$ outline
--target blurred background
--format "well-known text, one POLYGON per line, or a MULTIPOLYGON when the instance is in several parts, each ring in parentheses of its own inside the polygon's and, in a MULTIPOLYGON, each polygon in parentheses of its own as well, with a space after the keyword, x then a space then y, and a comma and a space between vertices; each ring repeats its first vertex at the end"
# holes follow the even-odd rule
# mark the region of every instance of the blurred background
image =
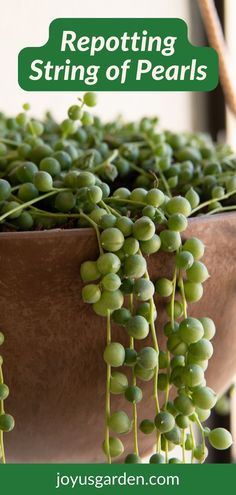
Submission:
MULTIPOLYGON (((78 0, 42 0, 38 2, 30 0, 9 0, 3 4, 3 0, 0 19, 0 59, 1 67, 0 90, 0 110, 12 115, 19 112, 23 103, 28 101, 31 105, 35 116, 41 117, 46 110, 50 109, 57 119, 64 119, 67 107, 75 101, 78 93, 49 93, 45 92, 37 93, 26 92, 19 88, 17 80, 17 57, 20 50, 27 46, 39 46, 45 43, 48 37, 48 26, 53 19, 61 17, 178 17, 185 20, 189 28, 189 40, 195 45, 207 45, 208 43, 198 6, 198 0, 146 0, 142 3, 135 0, 121 0, 114 2, 107 0, 92 0, 85 2, 78 0)), ((104 120, 113 119, 120 113, 127 119, 136 119, 146 115, 159 115, 162 127, 176 131, 189 130, 198 130, 211 133, 215 139, 226 140, 236 149, 236 119, 226 107, 222 90, 220 84, 215 90, 209 93, 164 92, 134 93, 127 93, 118 92, 108 93, 104 92, 100 93, 97 112, 104 120)), ((235 28, 236 12, 236 0, 214 0, 228 45, 229 65, 234 71, 236 57, 236 32, 235 28)), ((233 386, 215 410, 211 422, 217 421, 217 426, 234 427, 236 414, 236 397, 233 386)), ((221 453, 220 451, 210 452, 207 462, 235 462, 236 452, 233 448, 229 451, 221 453)))
MULTIPOLYGON (((29 0, 8 0, 1 9, 0 24, 0 55, 2 75, 0 82, 0 108, 9 114, 13 114, 19 111, 23 102, 29 101, 36 115, 40 117, 46 109, 50 109, 58 119, 62 119, 68 106, 72 104, 78 93, 31 93, 25 92, 19 88, 17 80, 17 59, 18 53, 24 46, 39 46, 45 43, 48 37, 48 26, 53 19, 59 17, 179 17, 185 20, 189 28, 189 38, 192 43, 202 45, 207 44, 197 0, 147 0, 141 3, 134 0, 119 0, 119 2, 111 2, 107 0, 93 0, 87 3, 80 0, 43 0, 36 2, 29 0)), ((121 113, 128 119, 135 119, 146 114, 158 114, 161 118, 162 127, 169 127, 175 130, 212 130, 214 136, 219 128, 224 130, 224 113, 223 100, 220 102, 220 89, 208 95, 203 93, 181 93, 174 92, 158 93, 100 93, 98 112, 104 119, 114 118, 117 114, 121 113)), ((234 55, 236 36, 234 25, 234 21, 236 14, 236 0, 217 0, 216 2, 221 18, 224 22, 232 59, 234 55)), ((234 132, 230 130, 230 135, 229 139, 233 141, 234 132)))

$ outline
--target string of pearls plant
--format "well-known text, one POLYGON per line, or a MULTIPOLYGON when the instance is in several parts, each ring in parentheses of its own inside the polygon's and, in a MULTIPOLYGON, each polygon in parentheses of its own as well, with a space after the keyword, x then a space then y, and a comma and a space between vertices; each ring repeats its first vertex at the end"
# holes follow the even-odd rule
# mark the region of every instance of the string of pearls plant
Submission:
MULTIPOLYGON (((217 400, 215 392, 207 385, 203 374, 214 351, 211 341, 215 333, 215 324, 209 317, 192 318, 188 312, 188 304, 196 303, 203 295, 203 284, 210 274, 203 262, 204 246, 200 239, 192 238, 183 241, 182 236, 188 225, 188 218, 198 214, 211 215, 215 213, 236 209, 236 156, 227 145, 214 144, 208 135, 199 134, 162 132, 158 130, 157 119, 144 118, 139 122, 126 124, 120 119, 105 125, 84 108, 95 107, 97 99, 95 93, 86 93, 79 103, 68 108, 68 117, 59 126, 48 112, 43 122, 30 118, 28 104, 23 105, 23 111, 12 119, 0 114, 0 219, 1 231, 83 227, 93 227, 96 233, 99 252, 98 260, 88 260, 81 265, 81 278, 85 284, 82 291, 83 301, 91 305, 94 312, 106 321, 106 344, 103 356, 106 368, 105 431, 103 442, 103 450, 108 463, 122 455, 125 449, 119 436, 133 432, 133 452, 126 452, 125 463, 141 463, 139 448, 139 435, 150 435, 150 447, 155 444, 155 452, 150 459, 150 463, 186 463, 186 451, 191 451, 191 462, 203 463, 207 455, 206 440, 216 449, 227 449, 232 443, 231 433, 222 428, 208 429, 204 424, 217 400), (148 258, 159 251, 170 253, 174 266, 172 277, 149 280, 148 258), (142 382, 153 381, 153 402, 150 406, 150 417, 138 423, 138 412, 143 397, 142 382), (156 327, 158 319, 158 300, 165 298, 166 322, 162 330, 166 338, 166 349, 159 349, 156 327), (125 411, 112 409, 112 397, 120 393, 132 406, 132 418, 125 411), (120 342, 113 341, 113 324, 122 326, 129 339, 129 347, 125 348, 120 342), (177 444, 181 447, 181 458, 171 457, 171 452, 177 444), (144 341, 143 347, 137 351, 137 341, 144 341), (125 373, 127 367, 131 368, 131 380, 125 373), (150 333, 151 345, 145 343, 150 333), (200 442, 196 434, 196 426, 200 433, 200 442)), ((9 391, 3 380, 2 360, 0 356, 0 453, 3 464, 5 460, 3 434, 14 427, 14 419, 4 411, 3 404, 9 391)), ((0 333, 0 345, 5 340, 0 333)))

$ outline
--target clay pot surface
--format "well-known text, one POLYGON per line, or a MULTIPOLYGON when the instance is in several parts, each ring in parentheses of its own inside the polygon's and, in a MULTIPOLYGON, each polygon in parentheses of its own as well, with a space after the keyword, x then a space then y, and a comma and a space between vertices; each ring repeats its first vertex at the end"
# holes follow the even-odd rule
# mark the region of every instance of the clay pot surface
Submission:
MULTIPOLYGON (((1 350, 4 358, 4 377, 12 392, 5 405, 8 412, 14 415, 16 422, 14 431, 5 435, 8 462, 104 462, 101 446, 104 430, 105 373, 106 369, 102 356, 105 343, 106 326, 105 319, 96 316, 90 307, 81 301, 81 282, 79 272, 80 264, 87 259, 96 259, 98 252, 95 234, 91 229, 57 230, 38 232, 0 233, 0 304, 1 326, 6 338, 1 350)), ((236 372, 236 254, 236 213, 191 219, 185 236, 198 236, 206 245, 204 260, 211 276, 204 285, 204 297, 197 303, 189 306, 189 316, 212 316, 217 326, 217 333, 214 339, 214 354, 207 371, 207 382, 219 393, 226 389, 236 372)), ((158 252, 148 260, 149 271, 153 280, 173 273, 173 256, 158 252)), ((142 382, 145 396, 139 409, 139 421, 146 417, 154 417, 154 405, 152 399, 152 382, 142 382)), ((160 348, 164 347, 164 338, 162 334, 162 324, 167 320, 161 299, 159 299, 156 326, 160 348)), ((131 413, 131 406, 120 396, 112 396, 112 410, 124 409, 131 413)), ((128 346, 128 339, 123 328, 112 327, 112 339, 121 341, 128 346)), ((152 447, 153 439, 140 433, 141 454, 152 447)), ((122 438, 128 451, 132 452, 132 433, 122 438)), ((152 343, 147 339, 141 345, 152 343)))

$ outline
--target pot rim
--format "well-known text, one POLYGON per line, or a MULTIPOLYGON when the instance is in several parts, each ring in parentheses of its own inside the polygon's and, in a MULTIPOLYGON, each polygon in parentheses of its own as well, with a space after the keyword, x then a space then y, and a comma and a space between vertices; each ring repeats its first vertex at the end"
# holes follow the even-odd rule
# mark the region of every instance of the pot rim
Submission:
MULTIPOLYGON (((26 231, 8 232, 0 232, 0 238, 19 237, 24 238, 40 236, 50 237, 52 234, 59 235, 63 235, 65 236, 70 235, 73 233, 77 235, 81 235, 85 233, 90 236, 94 236, 96 231, 91 227, 81 227, 83 228, 65 229, 61 228, 51 229, 26 231)), ((209 215, 205 214, 195 217, 191 217, 188 219, 190 224, 196 224, 201 222, 208 223, 210 220, 214 222, 225 217, 235 217, 236 221, 236 211, 229 211, 231 212, 226 212, 209 215)))

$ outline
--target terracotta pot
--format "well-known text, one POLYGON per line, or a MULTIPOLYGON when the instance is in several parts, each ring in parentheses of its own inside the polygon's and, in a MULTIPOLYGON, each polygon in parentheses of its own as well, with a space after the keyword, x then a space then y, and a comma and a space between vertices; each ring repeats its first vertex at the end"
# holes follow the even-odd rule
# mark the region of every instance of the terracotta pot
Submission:
MULTIPOLYGON (((90 307, 81 303, 81 283, 79 273, 80 264, 86 259, 97 259, 97 245, 94 233, 89 229, 80 229, 0 234, 0 296, 1 326, 7 339, 1 350, 4 356, 4 368, 5 380, 10 386, 11 394, 6 403, 7 410, 15 416, 16 426, 13 432, 5 435, 8 462, 104 462, 100 446, 103 438, 104 418, 105 367, 102 357, 105 341, 105 320, 95 315, 90 307)), ((206 217, 199 217, 190 221, 187 236, 196 236, 202 239, 206 246, 205 261, 212 277, 205 283, 204 295, 200 302, 189 307, 190 315, 213 317, 217 325, 217 334, 214 340, 215 351, 207 372, 208 384, 221 393, 229 384, 236 371, 236 339, 235 335, 236 319, 235 295, 236 291, 236 268, 235 257, 236 235, 236 213, 206 217)), ((154 279, 172 272, 172 257, 159 253, 148 261, 150 273, 154 279)), ((144 395, 139 420, 154 415, 151 383, 144 383, 144 395)), ((157 323, 158 340, 163 347, 161 325, 166 318, 162 307, 158 304, 159 312, 157 323)), ((111 407, 131 410, 122 397, 113 395, 111 407)), ((152 438, 140 434, 141 454, 152 447, 152 438)), ((126 344, 128 340, 123 329, 112 328, 113 340, 119 339, 126 344)), ((132 434, 123 437, 128 450, 132 452, 132 434)))

